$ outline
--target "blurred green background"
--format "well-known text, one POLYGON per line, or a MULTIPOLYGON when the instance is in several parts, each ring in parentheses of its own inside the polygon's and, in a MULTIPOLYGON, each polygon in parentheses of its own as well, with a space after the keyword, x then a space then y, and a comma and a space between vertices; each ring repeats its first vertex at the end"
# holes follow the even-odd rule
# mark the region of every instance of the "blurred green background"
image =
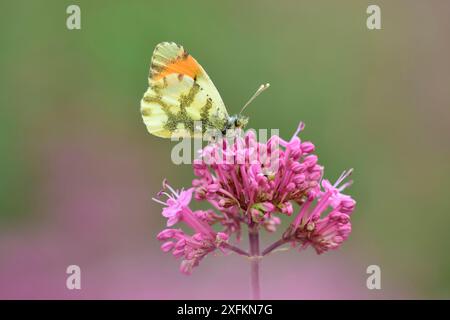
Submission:
POLYGON ((219 90, 231 114, 237 111, 261 83, 270 82, 272 87, 247 110, 251 128, 279 128, 284 139, 290 137, 301 119, 307 124, 301 138, 313 141, 327 178, 335 180, 344 169, 354 167, 354 184, 348 191, 358 202, 353 218, 353 232, 341 250, 319 257, 312 253, 279 253, 263 262, 263 298, 450 298, 450 201, 448 197, 450 169, 450 93, 450 1, 272 1, 24 1, 3 0, 0 5, 0 298, 247 298, 247 262, 234 257, 215 257, 202 263, 190 278, 178 274, 178 262, 160 251, 155 235, 164 225, 159 206, 150 200, 166 177, 175 187, 188 186, 193 176, 190 166, 176 166, 170 162, 171 142, 148 135, 139 115, 139 102, 146 88, 150 57, 156 43, 172 40, 183 45, 205 68, 219 90), (76 263, 83 269, 83 289, 80 293, 65 290, 65 267, 76 263), (382 291, 368 291, 365 285, 367 265, 378 264, 382 271, 382 291), (366 26, 368 4, 381 6, 382 30, 369 31, 366 26), (81 7, 81 30, 66 29, 66 7, 72 3, 81 7))

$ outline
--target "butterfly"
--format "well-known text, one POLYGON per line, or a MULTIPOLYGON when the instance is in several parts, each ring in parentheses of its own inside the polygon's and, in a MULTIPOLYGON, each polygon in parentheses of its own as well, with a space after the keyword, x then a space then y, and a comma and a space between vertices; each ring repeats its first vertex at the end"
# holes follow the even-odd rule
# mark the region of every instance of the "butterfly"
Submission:
POLYGON ((201 65, 181 46, 173 42, 162 42, 155 47, 152 57, 148 80, 149 80, 149 87, 142 98, 140 108, 142 117, 149 133, 162 138, 199 137, 208 130, 215 130, 224 135, 230 130, 244 128, 248 122, 248 117, 241 114, 250 102, 270 85, 268 84, 262 85, 244 106, 239 114, 230 116, 218 91, 201 65))

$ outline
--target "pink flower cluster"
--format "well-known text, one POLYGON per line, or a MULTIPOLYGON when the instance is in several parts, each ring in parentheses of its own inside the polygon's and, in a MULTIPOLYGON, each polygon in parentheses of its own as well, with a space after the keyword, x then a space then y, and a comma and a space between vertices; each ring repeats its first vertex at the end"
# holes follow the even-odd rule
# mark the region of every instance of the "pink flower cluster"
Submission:
POLYGON ((300 140, 297 136, 304 126, 302 122, 291 140, 286 141, 277 136, 273 136, 265 143, 259 143, 251 130, 242 137, 236 136, 231 143, 224 139, 206 146, 201 152, 201 158, 193 162, 194 174, 198 177, 192 181, 193 187, 188 190, 176 191, 164 182, 164 189, 159 196, 168 196, 165 202, 155 199, 164 205, 163 216, 168 218, 166 226, 170 227, 179 222, 183 222, 193 230, 194 235, 188 235, 179 229, 165 229, 158 236, 159 240, 165 241, 162 246, 163 251, 171 251, 175 257, 182 257, 181 272, 190 273, 207 254, 219 249, 225 252, 231 251, 249 256, 247 252, 230 244, 229 239, 233 234, 240 240, 242 224, 247 224, 253 230, 260 228, 272 233, 281 222, 279 214, 295 217, 280 239, 263 251, 261 255, 266 255, 279 246, 288 243, 303 249, 310 245, 319 253, 338 248, 347 238, 351 230, 350 216, 355 207, 355 202, 350 196, 342 194, 343 189, 352 183, 344 180, 350 175, 351 170, 344 172, 334 185, 323 178, 323 167, 319 165, 317 156, 313 154, 315 147, 311 142, 300 140), (207 201, 214 209, 192 211, 189 206, 193 194, 196 201, 207 201), (221 232, 214 232, 213 225, 217 225, 221 232))
POLYGON ((180 229, 166 228, 158 234, 157 239, 164 242, 160 248, 165 252, 172 251, 173 255, 178 258, 182 257, 183 259, 180 267, 180 271, 187 274, 191 273, 193 267, 196 267, 201 259, 209 253, 222 246, 228 239, 228 234, 221 232, 216 233, 212 228, 210 224, 214 221, 214 213, 211 211, 193 211, 188 207, 191 201, 193 189, 177 191, 172 188, 164 181, 163 184, 163 190, 157 195, 161 198, 164 194, 167 198, 166 202, 154 198, 153 200, 164 205, 162 215, 167 218, 167 227, 171 227, 178 222, 182 221, 195 232, 193 235, 188 235, 180 229))
POLYGON ((322 253, 330 249, 337 249, 343 241, 347 239, 351 231, 350 215, 353 211, 356 203, 350 196, 342 194, 340 191, 352 183, 347 182, 339 186, 351 173, 352 169, 343 173, 333 186, 328 180, 322 180, 322 186, 324 190, 317 193, 316 197, 311 197, 306 200, 294 221, 283 236, 283 240, 290 242, 294 245, 300 244, 301 248, 305 248, 309 245, 313 246, 318 254, 322 253), (315 208, 311 208, 313 202, 316 202, 315 208))

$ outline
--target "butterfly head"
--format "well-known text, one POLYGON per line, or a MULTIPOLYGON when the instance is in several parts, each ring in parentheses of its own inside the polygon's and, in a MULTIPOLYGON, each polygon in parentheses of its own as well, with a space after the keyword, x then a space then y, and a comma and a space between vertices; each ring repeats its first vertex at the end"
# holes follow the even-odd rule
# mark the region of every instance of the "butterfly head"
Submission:
POLYGON ((249 118, 248 117, 241 114, 237 114, 229 117, 228 118, 224 128, 222 132, 224 135, 229 130, 244 129, 247 124, 249 120, 249 118))
POLYGON ((228 130, 243 129, 244 129, 247 124, 248 124, 249 118, 246 116, 242 115, 242 113, 251 102, 262 92, 268 88, 269 88, 270 84, 266 82, 266 84, 261 85, 258 89, 254 94, 242 108, 239 114, 234 115, 229 117, 228 118, 222 131, 222 134, 225 135, 228 130))

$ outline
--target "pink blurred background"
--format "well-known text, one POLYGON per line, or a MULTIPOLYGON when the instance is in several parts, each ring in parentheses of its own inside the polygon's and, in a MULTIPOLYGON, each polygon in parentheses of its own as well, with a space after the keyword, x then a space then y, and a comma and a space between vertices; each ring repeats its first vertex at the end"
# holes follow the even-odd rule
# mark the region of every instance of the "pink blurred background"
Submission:
MULTIPOLYGON (((449 5, 448 1, 376 1, 382 9, 382 31, 368 31, 365 25, 367 1, 250 1, 246 2, 176 1, 77 1, 82 11, 82 30, 69 32, 65 27, 67 1, 7 1, 1 3, 0 100, 1 104, 0 157, 0 299, 135 299, 246 299, 250 297, 249 262, 235 255, 208 256, 190 277, 179 273, 179 261, 160 251, 156 235, 166 224, 159 205, 151 201, 165 177, 176 187, 188 186, 193 178, 191 166, 176 166, 170 162, 171 142, 147 135, 139 115, 139 102, 145 89, 151 51, 158 42, 167 40, 180 42, 201 62, 221 92, 231 112, 235 112, 260 83, 268 81, 273 85, 249 110, 251 128, 280 128, 282 137, 290 137, 300 119, 306 122, 305 139, 313 141, 327 177, 333 180, 347 167, 355 167, 354 184, 349 192, 358 202, 351 236, 340 250, 319 256, 312 252, 278 252, 262 260, 262 297, 268 299, 345 299, 450 298, 449 205, 450 148, 449 143, 450 100, 448 90, 450 80, 449 5), (382 269, 382 290, 368 290, 366 268, 374 263, 382 269), (81 290, 66 289, 66 267, 73 264, 81 266, 81 290)), ((263 237, 263 247, 275 239, 274 234, 263 237)))

